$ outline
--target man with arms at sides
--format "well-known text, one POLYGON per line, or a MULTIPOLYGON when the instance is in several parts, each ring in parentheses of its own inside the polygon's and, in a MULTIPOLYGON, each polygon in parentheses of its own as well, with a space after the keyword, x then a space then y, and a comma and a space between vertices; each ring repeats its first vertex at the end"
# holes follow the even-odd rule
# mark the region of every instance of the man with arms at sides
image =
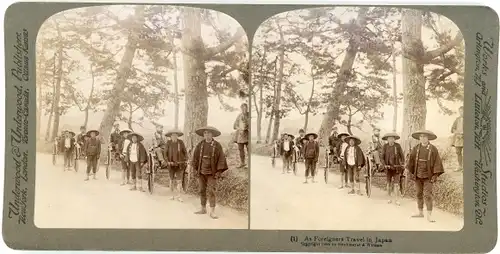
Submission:
POLYGON ((92 171, 94 180, 97 179, 96 175, 98 163, 99 157, 100 159, 101 147, 101 141, 96 136, 100 133, 96 130, 91 130, 86 134, 90 136, 90 139, 86 142, 85 147, 86 154, 87 158, 87 169, 85 181, 89 181, 90 172, 92 171))
POLYGON ((123 186, 127 184, 130 184, 130 169, 127 158, 127 150, 129 143, 130 145, 130 140, 127 136, 132 133, 132 131, 127 129, 120 131, 121 137, 121 139, 118 147, 121 154, 120 158, 122 170, 121 174, 122 180, 121 186, 123 186))
POLYGON ((285 172, 290 173, 290 168, 292 163, 294 148, 294 141, 293 143, 294 136, 290 134, 284 133, 283 136, 284 137, 280 144, 280 154, 282 158, 283 170, 282 174, 285 174, 285 172))
POLYGON ((365 157, 363 152, 359 146, 361 144, 361 140, 355 136, 350 136, 345 139, 349 145, 344 151, 345 163, 351 186, 351 191, 349 191, 349 194, 353 194, 357 193, 358 195, 362 195, 360 185, 360 173, 361 169, 365 166, 365 157))
POLYGON ((188 154, 183 140, 179 139, 184 134, 179 130, 171 130, 164 135, 170 138, 166 141, 165 155, 164 157, 166 160, 169 171, 170 183, 170 188, 172 192, 172 200, 176 199, 181 202, 183 201, 181 197, 182 181, 187 164, 188 154))
POLYGON ((437 139, 437 137, 433 132, 426 130, 413 132, 412 137, 420 141, 420 143, 411 150, 407 166, 408 171, 414 176, 417 192, 417 205, 419 212, 411 217, 416 218, 424 218, 423 208, 425 202, 427 210, 427 218, 429 222, 436 222, 432 217, 433 203, 433 185, 439 176, 444 173, 443 165, 437 148, 428 141, 437 139))
POLYGON ((128 135, 131 141, 127 147, 127 159, 131 173, 132 181, 134 186, 129 190, 133 191, 137 190, 137 182, 139 182, 139 189, 141 192, 145 192, 143 180, 143 170, 146 165, 148 161, 148 157, 147 152, 144 146, 141 142, 144 140, 143 136, 137 133, 132 133, 128 135))
POLYGON ((397 140, 401 138, 397 133, 388 133, 382 137, 382 140, 388 141, 382 147, 381 158, 381 162, 386 171, 387 181, 387 186, 389 201, 387 202, 391 203, 394 201, 396 205, 400 205, 399 199, 400 195, 400 179, 404 169, 403 165, 405 161, 404 154, 402 148, 399 143, 395 142, 397 140), (392 195, 393 191, 395 195, 395 200, 392 199, 392 195))
POLYGON ((64 138, 62 142, 62 145, 63 149, 62 149, 64 156, 64 170, 70 170, 72 166, 71 162, 73 158, 74 154, 74 149, 76 149, 75 145, 76 143, 74 136, 75 138, 75 133, 71 131, 66 130, 64 133, 64 138))
POLYGON ((248 106, 245 102, 241 106, 241 111, 233 125, 233 127, 236 131, 236 137, 235 142, 237 143, 240 157, 240 163, 239 168, 244 168, 247 164, 246 162, 245 149, 249 156, 250 154, 248 145, 249 141, 249 121, 248 106))
POLYGON ((340 175, 341 185, 338 189, 343 189, 343 188, 348 186, 348 179, 347 168, 345 162, 344 154, 346 149, 348 146, 346 139, 349 135, 348 133, 341 133, 336 137, 340 140, 337 144, 337 156, 341 174, 340 175))
POLYGON ((463 171, 463 147, 464 143, 463 136, 463 106, 459 108, 459 116, 454 122, 451 129, 451 133, 453 134, 453 140, 452 145, 455 149, 457 157, 458 165, 459 165, 457 169, 454 171, 463 171))
POLYGON ((315 180, 316 167, 319 157, 319 144, 315 139, 319 136, 315 133, 309 133, 303 137, 305 138, 303 139, 308 139, 308 142, 304 144, 304 150, 303 148, 304 153, 305 165, 306 169, 305 174, 305 182, 303 183, 307 184, 309 175, 311 175, 312 181, 313 183, 317 182, 315 180))
POLYGON ((200 128, 195 131, 197 135, 202 136, 204 139, 197 144, 194 151, 191 164, 194 172, 199 178, 201 209, 194 214, 207 214, 207 195, 210 208, 210 212, 209 214, 212 219, 219 219, 215 212, 216 200, 217 182, 223 172, 225 172, 228 168, 227 160, 220 143, 213 138, 220 136, 221 132, 215 128, 210 126, 200 128))

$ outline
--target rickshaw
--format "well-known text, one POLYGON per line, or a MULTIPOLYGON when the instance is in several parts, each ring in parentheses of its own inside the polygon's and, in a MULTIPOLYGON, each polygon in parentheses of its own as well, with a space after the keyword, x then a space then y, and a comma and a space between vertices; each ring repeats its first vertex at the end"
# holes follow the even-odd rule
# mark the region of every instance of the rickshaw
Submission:
POLYGON ((110 143, 107 148, 105 160, 105 173, 106 179, 108 179, 109 181, 110 175, 110 170, 111 166, 115 165, 119 160, 117 160, 116 155, 113 150, 113 145, 110 143))
MULTIPOLYGON (((386 177, 385 173, 386 175, 385 169, 382 168, 377 166, 375 162, 374 155, 372 152, 367 152, 366 158, 365 173, 364 175, 365 179, 365 188, 367 196, 367 197, 371 197, 372 182, 374 177, 386 177)), ((407 182, 406 179, 406 170, 404 170, 404 166, 401 166, 404 173, 401 174, 399 185, 400 186, 400 190, 399 190, 402 196, 404 196, 407 182)))
MULTIPOLYGON (((154 184, 157 174, 164 175, 168 175, 168 168, 161 167, 158 159, 155 152, 156 147, 152 147, 148 149, 148 164, 146 173, 148 182, 148 190, 151 195, 154 191, 154 184)), ((186 168, 182 177, 182 181, 181 182, 183 191, 187 190, 189 178, 190 164, 187 162, 182 162, 186 168)))

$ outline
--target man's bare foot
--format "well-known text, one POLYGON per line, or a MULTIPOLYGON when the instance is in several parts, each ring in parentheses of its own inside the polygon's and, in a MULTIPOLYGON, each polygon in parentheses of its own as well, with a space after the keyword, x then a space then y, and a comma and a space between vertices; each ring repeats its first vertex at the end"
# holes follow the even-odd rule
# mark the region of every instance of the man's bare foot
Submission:
POLYGON ((135 186, 129 189, 132 191, 136 191, 137 189, 137 187, 135 186))
POLYGON ((433 219, 432 215, 432 212, 428 211, 427 216, 427 220, 431 223, 437 222, 433 219))
POLYGON ((355 194, 355 191, 353 190, 351 190, 347 193, 350 194, 355 194))
POLYGON ((83 180, 85 181, 89 181, 89 177, 87 177, 83 180))
POLYGON ((172 196, 171 195, 170 200, 175 200, 176 197, 174 196, 172 196))
POLYGON ((123 182, 119 185, 122 186, 126 185, 127 184, 123 182))
POLYGON ((308 181, 307 180, 303 182, 304 184, 308 184, 308 181))
POLYGON ((218 219, 219 217, 214 213, 216 212, 211 212, 210 215, 211 218, 214 219, 218 219))
POLYGON ((177 198, 177 201, 182 202, 183 202, 183 200, 179 195, 177 198))
POLYGON ((423 218, 424 216, 423 212, 419 212, 418 214, 415 214, 410 217, 412 218, 423 218))
POLYGON ((344 189, 344 186, 341 186, 337 189, 344 189))
POLYGON ((206 214, 207 212, 206 208, 202 208, 201 210, 195 212, 195 214, 201 215, 202 214, 206 214))
POLYGON ((395 205, 400 206, 401 205, 400 201, 396 200, 395 203, 395 205))

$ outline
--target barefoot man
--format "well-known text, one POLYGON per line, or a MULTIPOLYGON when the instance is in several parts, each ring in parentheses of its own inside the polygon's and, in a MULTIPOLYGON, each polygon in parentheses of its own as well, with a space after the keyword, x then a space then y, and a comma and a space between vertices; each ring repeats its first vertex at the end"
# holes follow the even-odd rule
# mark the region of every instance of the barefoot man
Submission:
POLYGON ((403 151, 399 143, 394 142, 401 137, 396 133, 388 133, 382 137, 382 140, 387 141, 382 147, 381 160, 382 166, 386 169, 387 183, 387 187, 389 199, 389 203, 395 202, 396 205, 400 205, 399 201, 400 191, 399 185, 400 183, 400 179, 403 169, 404 158, 403 151), (395 199, 394 201, 392 195, 393 191, 395 195, 395 199))
MULTIPOLYGON (((309 175, 311 175, 312 181, 314 184, 315 182, 316 164, 317 164, 319 156, 319 145, 317 141, 315 139, 319 136, 315 133, 309 133, 302 138, 308 140, 308 142, 304 144, 303 153, 305 160, 305 182, 303 183, 307 184, 308 182, 309 175)), ((299 141, 302 142, 302 139, 299 141)))
POLYGON ((236 138, 235 142, 237 143, 239 152, 240 159, 240 163, 239 168, 243 168, 247 165, 246 160, 245 152, 249 154, 249 149, 248 145, 249 139, 249 123, 248 104, 244 103, 241 106, 241 112, 234 123, 233 127, 236 131, 236 138))
POLYGON ((210 217, 214 219, 218 218, 215 212, 216 202, 216 194, 217 180, 228 168, 227 162, 221 144, 213 138, 220 136, 221 132, 214 127, 206 126, 195 131, 197 135, 204 137, 204 140, 200 141, 196 146, 192 158, 192 167, 195 173, 199 178, 200 197, 201 203, 201 209, 194 214, 206 214, 207 196, 210 207, 210 217))
POLYGON ((180 130, 171 130, 164 135, 170 139, 166 142, 165 151, 165 155, 164 157, 166 160, 169 172, 170 182, 170 187, 172 194, 171 200, 177 200, 181 202, 183 201, 181 197, 182 181, 186 166, 188 155, 187 150, 183 141, 178 138, 184 135, 180 130))
POLYGON ((437 149, 434 145, 430 144, 429 141, 437 139, 436 135, 430 131, 426 130, 418 131, 412 134, 413 139, 418 139, 420 143, 414 147, 411 151, 407 167, 408 170, 414 177, 416 185, 417 195, 418 214, 411 216, 414 218, 423 218, 424 216, 423 209, 425 200, 427 211, 427 218, 429 222, 435 222, 432 217, 433 203, 433 185, 437 178, 439 176, 444 173, 442 162, 437 149))

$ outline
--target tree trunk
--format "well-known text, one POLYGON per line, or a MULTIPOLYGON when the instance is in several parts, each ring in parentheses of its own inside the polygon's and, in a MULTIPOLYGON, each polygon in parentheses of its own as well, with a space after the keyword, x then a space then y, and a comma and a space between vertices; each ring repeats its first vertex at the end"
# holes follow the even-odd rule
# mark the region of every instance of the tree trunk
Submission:
POLYGON ((184 25, 182 35, 183 59, 183 71, 185 83, 185 108, 184 131, 185 135, 192 135, 193 144, 195 145, 202 139, 194 133, 197 129, 207 125, 208 107, 207 75, 205 69, 205 64, 203 59, 199 59, 201 54, 202 56, 205 50, 201 35, 201 24, 202 20, 200 10, 192 8, 187 8, 183 10, 183 19, 184 25))
POLYGON ((393 132, 397 132, 398 109, 397 90, 396 75, 397 77, 396 58, 396 51, 394 46, 394 51, 392 56, 393 74, 393 105, 394 109, 393 116, 393 132))
POLYGON ((265 141, 267 145, 268 144, 273 140, 270 140, 271 136, 271 127, 273 126, 274 118, 274 114, 271 114, 270 117, 267 129, 266 137, 265 141))
MULTIPOLYGON (((263 98, 264 82, 264 78, 262 78, 262 79, 259 83, 259 88, 258 86, 259 92, 259 101, 257 104, 255 93, 254 96, 254 102, 256 106, 257 118, 257 139, 258 137, 257 143, 261 143, 262 139, 262 130, 263 110, 263 105, 264 103, 263 98)), ((263 54, 260 69, 258 73, 262 75, 264 73, 267 53, 265 49, 263 54)))
MULTIPOLYGON (((335 121, 340 120, 340 108, 342 103, 339 99, 342 97, 347 83, 351 77, 352 73, 352 69, 356 56, 358 52, 358 42, 353 38, 351 38, 347 47, 345 55, 339 71, 339 73, 332 92, 330 102, 327 107, 327 110, 325 114, 319 131, 319 135, 320 139, 324 142, 328 142, 328 137, 330 133, 331 128, 335 125, 335 121)), ((360 10, 357 18, 355 22, 357 27, 360 28, 364 27, 366 23, 366 15, 368 10, 367 6, 359 9, 360 10)))
POLYGON ((305 114, 305 119, 303 129, 306 133, 307 131, 309 119, 309 112, 307 109, 305 113, 304 116, 305 114))
POLYGON ((61 91, 61 87, 63 71, 62 69, 63 59, 63 50, 62 37, 61 32, 58 25, 56 24, 59 42, 58 48, 56 72, 55 89, 53 105, 53 113, 54 123, 53 123, 51 139, 53 141, 57 137, 59 129, 60 119, 60 109, 59 107, 61 91))
POLYGON ((93 96, 94 91, 95 87, 95 75, 93 67, 92 63, 91 65, 90 63, 91 79, 92 77, 91 88, 89 95, 89 96, 87 99, 87 104, 84 110, 85 116, 83 125, 85 128, 86 130, 88 123, 89 113, 93 96))
POLYGON ((47 126, 45 134, 45 141, 49 141, 50 139, 51 130, 52 124, 53 112, 51 109, 51 112, 50 112, 47 124, 47 126))
MULTIPOLYGON (((146 7, 142 5, 135 6, 135 20, 128 36, 124 54, 119 65, 114 87, 112 90, 112 95, 109 99, 106 109, 99 128, 100 134, 104 139, 106 147, 112 127, 120 111, 120 105, 122 101, 122 94, 125 88, 130 69, 137 49, 137 43, 139 34, 144 23, 145 16, 144 12, 146 7)), ((103 149, 103 151, 107 149, 103 149)))
POLYGON ((277 77, 276 92, 274 104, 274 125, 272 137, 272 140, 276 140, 278 139, 280 124, 281 116, 281 112, 280 108, 282 87, 283 77, 284 62, 285 52, 285 47, 284 49, 285 43, 284 34, 280 25, 277 21, 276 23, 277 27, 279 31, 280 39, 280 43, 279 60, 279 65, 277 73, 277 77))
POLYGON ((426 118, 426 101, 425 88, 424 65, 421 61, 425 53, 421 38, 422 22, 422 11, 414 9, 403 9, 402 20, 402 49, 404 53, 402 69, 403 75, 403 94, 404 100, 403 129, 402 134, 403 148, 406 154, 415 144, 416 140, 412 139, 411 134, 415 131, 420 130, 425 128, 426 118), (411 58, 407 56, 412 56, 411 58))
POLYGON ((175 114, 174 125, 175 129, 178 129, 179 127, 179 112, 180 104, 179 100, 178 81, 178 75, 177 70, 178 72, 177 59, 177 52, 174 47, 173 52, 173 59, 174 79, 174 89, 175 97, 174 101, 175 105, 175 114))

